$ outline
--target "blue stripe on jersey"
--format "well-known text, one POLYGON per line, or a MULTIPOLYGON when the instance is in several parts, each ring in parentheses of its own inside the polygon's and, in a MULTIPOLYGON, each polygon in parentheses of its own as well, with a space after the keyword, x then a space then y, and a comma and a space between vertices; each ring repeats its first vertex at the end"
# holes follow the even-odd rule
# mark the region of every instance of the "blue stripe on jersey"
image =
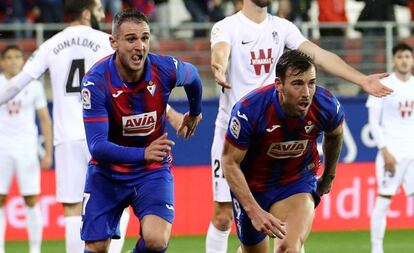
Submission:
POLYGON ((341 124, 344 118, 344 112, 337 99, 328 91, 320 87, 317 87, 312 103, 307 114, 303 117, 287 117, 281 108, 277 98, 278 92, 272 84, 251 92, 233 107, 226 138, 230 143, 239 148, 247 150, 245 157, 241 163, 241 168, 251 189, 255 191, 264 191, 272 187, 278 187, 295 181, 317 171, 320 166, 316 140, 321 133, 333 131, 341 124))

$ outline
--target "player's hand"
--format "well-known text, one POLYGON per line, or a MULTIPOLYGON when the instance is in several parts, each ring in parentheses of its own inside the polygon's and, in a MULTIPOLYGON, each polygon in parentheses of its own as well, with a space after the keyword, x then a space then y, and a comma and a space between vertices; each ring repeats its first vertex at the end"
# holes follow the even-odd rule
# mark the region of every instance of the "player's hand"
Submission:
POLYGON ((227 82, 225 74, 225 71, 220 64, 214 63, 212 63, 211 66, 212 72, 215 79, 216 83, 222 86, 222 87, 230 89, 231 88, 231 84, 227 82))
POLYGON ((381 153, 382 153, 384 161, 384 166, 385 172, 388 172, 391 177, 394 176, 396 169, 396 164, 397 162, 395 156, 393 155, 385 148, 386 149, 383 149, 381 153))
POLYGON ((153 141, 150 145, 145 148, 145 160, 148 162, 159 162, 163 161, 168 154, 171 149, 171 147, 176 144, 175 143, 167 138, 169 133, 165 133, 157 139, 153 141))
POLYGON ((389 73, 382 73, 378 74, 375 74, 369 75, 365 77, 361 84, 361 88, 366 92, 374 96, 379 97, 387 96, 393 92, 393 90, 383 85, 380 80, 381 79, 385 77, 389 76, 389 73))
POLYGON ((40 165, 41 169, 49 169, 51 167, 52 161, 52 155, 46 153, 41 160, 40 165))
POLYGON ((251 220, 252 224, 256 230, 272 238, 276 238, 282 239, 284 238, 286 234, 285 223, 281 221, 275 217, 271 214, 263 210, 263 209, 259 207, 248 213, 248 215, 251 220))
POLYGON ((193 136, 196 129, 199 123, 202 118, 202 114, 200 113, 199 115, 195 116, 190 116, 188 112, 186 113, 185 113, 182 121, 177 133, 180 136, 184 136, 186 140, 187 139, 192 136, 193 136))
POLYGON ((324 177, 322 176, 318 178, 317 183, 317 187, 316 192, 319 196, 323 196, 324 194, 328 194, 330 191, 332 186, 332 182, 334 178, 335 177, 324 177))

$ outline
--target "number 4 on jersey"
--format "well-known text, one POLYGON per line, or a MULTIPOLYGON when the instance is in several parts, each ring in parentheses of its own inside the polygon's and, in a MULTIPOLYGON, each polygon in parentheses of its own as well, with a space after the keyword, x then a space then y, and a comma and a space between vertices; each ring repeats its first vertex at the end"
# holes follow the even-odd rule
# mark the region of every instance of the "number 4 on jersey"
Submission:
POLYGON ((85 74, 85 60, 83 59, 74 59, 71 64, 68 76, 66 83, 66 93, 79 93, 81 89, 81 81, 85 74), (77 79, 75 79, 75 75, 76 73, 79 74, 76 76, 78 81, 79 82, 75 83, 73 82, 77 79))

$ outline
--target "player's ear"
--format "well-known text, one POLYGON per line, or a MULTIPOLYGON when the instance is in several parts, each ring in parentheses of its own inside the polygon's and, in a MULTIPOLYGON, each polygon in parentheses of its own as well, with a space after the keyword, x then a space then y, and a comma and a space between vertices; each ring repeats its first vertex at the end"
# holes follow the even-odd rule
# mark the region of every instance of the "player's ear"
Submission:
POLYGON ((117 42, 117 41, 113 35, 110 35, 109 40, 110 44, 113 50, 114 49, 116 51, 118 47, 117 42))
POLYGON ((276 77, 275 82, 274 86, 275 84, 275 86, 278 91, 282 91, 282 85, 283 87, 281 79, 278 77, 276 77))
POLYGON ((81 16, 83 20, 88 20, 86 21, 91 22, 91 15, 92 15, 90 10, 86 9, 84 9, 81 14, 81 16))

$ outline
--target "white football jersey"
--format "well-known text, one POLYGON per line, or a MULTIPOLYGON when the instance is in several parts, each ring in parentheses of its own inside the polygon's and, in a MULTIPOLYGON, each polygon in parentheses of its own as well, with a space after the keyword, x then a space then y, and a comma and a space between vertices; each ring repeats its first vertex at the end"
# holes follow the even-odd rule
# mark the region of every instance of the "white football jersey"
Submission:
POLYGON ((230 57, 227 72, 227 81, 232 85, 232 89, 224 89, 220 96, 220 100, 219 111, 216 122, 217 127, 227 128, 228 122, 232 108, 237 101, 254 89, 265 85, 274 83, 275 77, 276 64, 278 60, 283 53, 285 48, 296 49, 307 40, 293 23, 287 20, 268 14, 266 19, 262 23, 258 24, 250 20, 241 11, 218 22, 213 26, 211 34, 211 47, 220 42, 227 42, 231 47, 230 57))
MULTIPOLYGON (((43 85, 38 81, 32 81, 11 100, 4 104, 0 105, 0 152, 36 152, 38 140, 38 130, 35 122, 36 110, 47 106, 47 102, 44 94, 43 85)), ((0 87, 4 86, 6 82, 6 77, 2 74, 0 74, 0 87)))
POLYGON ((109 34, 90 28, 92 27, 79 25, 80 26, 71 26, 58 33, 48 40, 43 43, 33 54, 22 69, 36 80, 49 68, 51 78, 53 97, 53 107, 54 145, 67 141, 86 139, 85 135, 82 116, 82 105, 80 95, 80 83, 85 73, 99 60, 113 52, 109 40, 109 34))
POLYGON ((385 144, 392 154, 400 158, 405 157, 409 157, 414 158, 414 151, 413 147, 414 141, 414 77, 412 76, 408 81, 404 82, 397 78, 394 72, 388 77, 382 79, 381 82, 395 91, 392 94, 381 98, 370 96, 369 97, 366 103, 366 107, 375 107, 381 109, 381 117, 380 121, 381 127, 381 132, 384 136, 385 144))

